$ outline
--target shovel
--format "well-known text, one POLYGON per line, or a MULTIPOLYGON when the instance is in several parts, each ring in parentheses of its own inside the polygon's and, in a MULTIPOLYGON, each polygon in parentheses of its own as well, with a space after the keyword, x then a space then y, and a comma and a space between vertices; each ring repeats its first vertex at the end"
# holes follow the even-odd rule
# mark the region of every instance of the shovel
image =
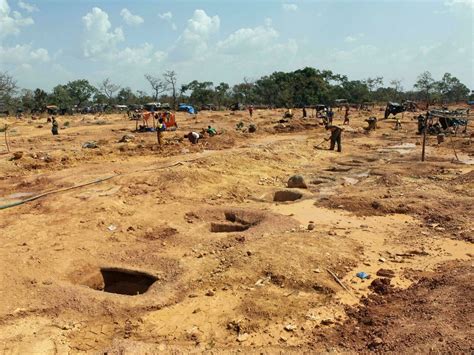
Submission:
POLYGON ((323 141, 318 144, 314 146, 314 149, 319 149, 320 146, 324 143, 328 141, 328 140, 326 137, 323 141))

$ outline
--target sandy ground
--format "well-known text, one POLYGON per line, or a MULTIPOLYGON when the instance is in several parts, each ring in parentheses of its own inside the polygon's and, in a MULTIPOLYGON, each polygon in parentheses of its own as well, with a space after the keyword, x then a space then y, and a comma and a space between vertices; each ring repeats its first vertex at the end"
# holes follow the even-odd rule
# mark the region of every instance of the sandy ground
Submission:
MULTIPOLYGON (((421 139, 416 133, 415 114, 404 114, 402 131, 393 130, 394 120, 381 121, 376 132, 365 133, 366 117, 383 114, 378 109, 373 112, 352 112, 350 126, 345 126, 342 154, 327 150, 328 142, 315 149, 328 134, 315 118, 280 124, 282 111, 256 111, 251 121, 245 112, 202 112, 195 118, 178 112, 179 130, 164 133, 165 145, 157 147, 155 133, 134 133, 135 124, 121 115, 59 117, 60 135, 53 138, 45 118, 16 120, 0 118, 0 125, 9 122, 10 154, 0 145, 0 206, 48 191, 67 189, 22 205, 0 210, 0 353, 71 353, 238 352, 357 352, 362 351, 473 352, 473 259, 474 147, 468 135, 461 134, 437 146, 435 137, 428 137, 427 162, 420 163, 421 139), (197 130, 212 124, 222 133, 192 145, 182 136, 192 129, 197 130), (303 175, 308 188, 287 188, 287 180, 294 174, 303 175), (258 124, 257 133, 237 132, 234 126, 241 120, 258 124), (276 192, 295 201, 274 202, 276 192), (118 143, 124 134, 134 134, 132 142, 118 143), (97 149, 81 148, 85 142, 95 140, 97 149), (67 188, 111 177, 104 181, 72 189, 67 188), (370 279, 356 278, 357 272, 366 272, 370 279)), ((335 124, 342 121, 342 113, 336 112, 335 124)))

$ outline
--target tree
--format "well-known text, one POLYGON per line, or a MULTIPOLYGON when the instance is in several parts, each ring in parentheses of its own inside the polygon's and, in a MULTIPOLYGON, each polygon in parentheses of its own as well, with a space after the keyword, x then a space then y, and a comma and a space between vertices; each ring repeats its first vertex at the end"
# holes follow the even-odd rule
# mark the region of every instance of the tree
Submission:
POLYGON ((172 94, 173 104, 172 102, 172 106, 176 111, 176 106, 177 102, 176 97, 177 97, 176 93, 177 79, 177 74, 173 71, 168 71, 163 74, 164 78, 167 83, 171 88, 172 94))
POLYGON ((154 101, 158 101, 160 94, 161 94, 168 90, 168 87, 167 82, 157 77, 155 77, 150 74, 145 74, 145 77, 151 86, 154 92, 153 99, 154 97, 154 101))
POLYGON ((0 111, 6 111, 14 108, 15 104, 14 100, 13 100, 17 90, 16 80, 6 72, 0 72, 0 111))
POLYGON ((16 92, 17 88, 16 82, 12 76, 11 76, 6 72, 0 72, 0 98, 9 96, 13 96, 16 92))
POLYGON ((414 86, 423 95, 426 100, 428 106, 430 103, 431 95, 433 92, 435 88, 435 82, 430 72, 426 71, 424 72, 418 76, 417 80, 414 86))
POLYGON ((35 103, 34 100, 34 94, 32 90, 27 89, 23 89, 22 91, 21 89, 21 95, 20 97, 22 109, 26 111, 30 111, 30 112, 34 110, 35 103))
POLYGON ((77 80, 70 82, 66 83, 66 89, 69 94, 72 103, 80 107, 85 103, 91 98, 93 94, 97 93, 97 89, 88 82, 88 80, 83 79, 81 80, 77 80))
POLYGON ((449 73, 445 73, 442 79, 438 82, 436 84, 440 94, 445 102, 458 102, 468 97, 470 91, 467 86, 460 82, 460 80, 449 73))
POLYGON ((120 103, 124 104, 129 105, 137 103, 138 99, 137 97, 129 87, 128 87, 120 89, 117 95, 117 101, 120 103))
POLYGON ((383 85, 383 77, 378 77, 372 78, 368 77, 364 82, 367 86, 370 93, 371 93, 376 90, 383 85))
POLYGON ((227 101, 228 97, 228 93, 230 86, 226 83, 222 82, 217 86, 215 88, 215 97, 218 109, 221 109, 221 105, 227 101))
POLYGON ((53 91, 50 98, 51 98, 52 103, 57 106, 62 110, 66 110, 70 109, 73 104, 73 100, 70 94, 66 85, 57 85, 57 86, 53 88, 53 91))
POLYGON ((190 91, 191 93, 189 99, 191 104, 199 106, 212 102, 214 97, 213 82, 199 82, 195 80, 185 85, 182 86, 182 92, 190 91))
POLYGON ((403 88, 401 84, 401 80, 399 79, 394 79, 390 81, 390 84, 393 89, 398 92, 402 92, 403 90, 403 88))
POLYGON ((106 78, 99 84, 99 88, 98 88, 101 93, 107 97, 109 102, 112 102, 115 91, 116 93, 119 89, 120 91, 120 86, 112 83, 110 79, 111 78, 106 78))
POLYGON ((36 88, 34 92, 34 110, 38 112, 42 112, 45 111, 46 107, 48 104, 48 93, 43 90, 39 88, 36 88))

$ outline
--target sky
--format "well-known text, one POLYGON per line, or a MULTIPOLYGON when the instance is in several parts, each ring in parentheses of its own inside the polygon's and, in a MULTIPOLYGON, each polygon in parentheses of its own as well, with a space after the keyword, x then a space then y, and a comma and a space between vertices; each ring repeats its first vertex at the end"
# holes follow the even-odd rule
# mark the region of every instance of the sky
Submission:
POLYGON ((159 75, 168 70, 174 70, 178 76, 178 85, 195 80, 234 84, 246 79, 253 80, 276 71, 292 71, 308 66, 345 75, 354 80, 362 80, 369 77, 382 76, 386 86, 393 79, 401 80, 404 89, 411 89, 419 73, 429 70, 437 80, 446 72, 450 72, 474 90, 474 0, 391 1, 381 0, 327 0, 323 1, 297 0, 280 1, 274 0, 138 0, 132 1, 110 0, 0 0, 0 71, 6 71, 16 79, 20 87, 32 89, 38 87, 48 90, 59 84, 78 79, 87 79, 95 86, 106 78, 121 86, 151 92, 143 74, 159 75))

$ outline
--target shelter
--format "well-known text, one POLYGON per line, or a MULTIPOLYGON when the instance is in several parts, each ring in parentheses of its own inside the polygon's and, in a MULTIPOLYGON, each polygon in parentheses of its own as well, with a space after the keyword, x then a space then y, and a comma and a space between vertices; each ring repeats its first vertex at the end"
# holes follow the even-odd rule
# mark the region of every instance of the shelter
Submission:
POLYGON ((190 114, 196 114, 196 111, 194 107, 190 105, 184 104, 180 104, 178 108, 178 111, 182 111, 186 112, 190 114))

